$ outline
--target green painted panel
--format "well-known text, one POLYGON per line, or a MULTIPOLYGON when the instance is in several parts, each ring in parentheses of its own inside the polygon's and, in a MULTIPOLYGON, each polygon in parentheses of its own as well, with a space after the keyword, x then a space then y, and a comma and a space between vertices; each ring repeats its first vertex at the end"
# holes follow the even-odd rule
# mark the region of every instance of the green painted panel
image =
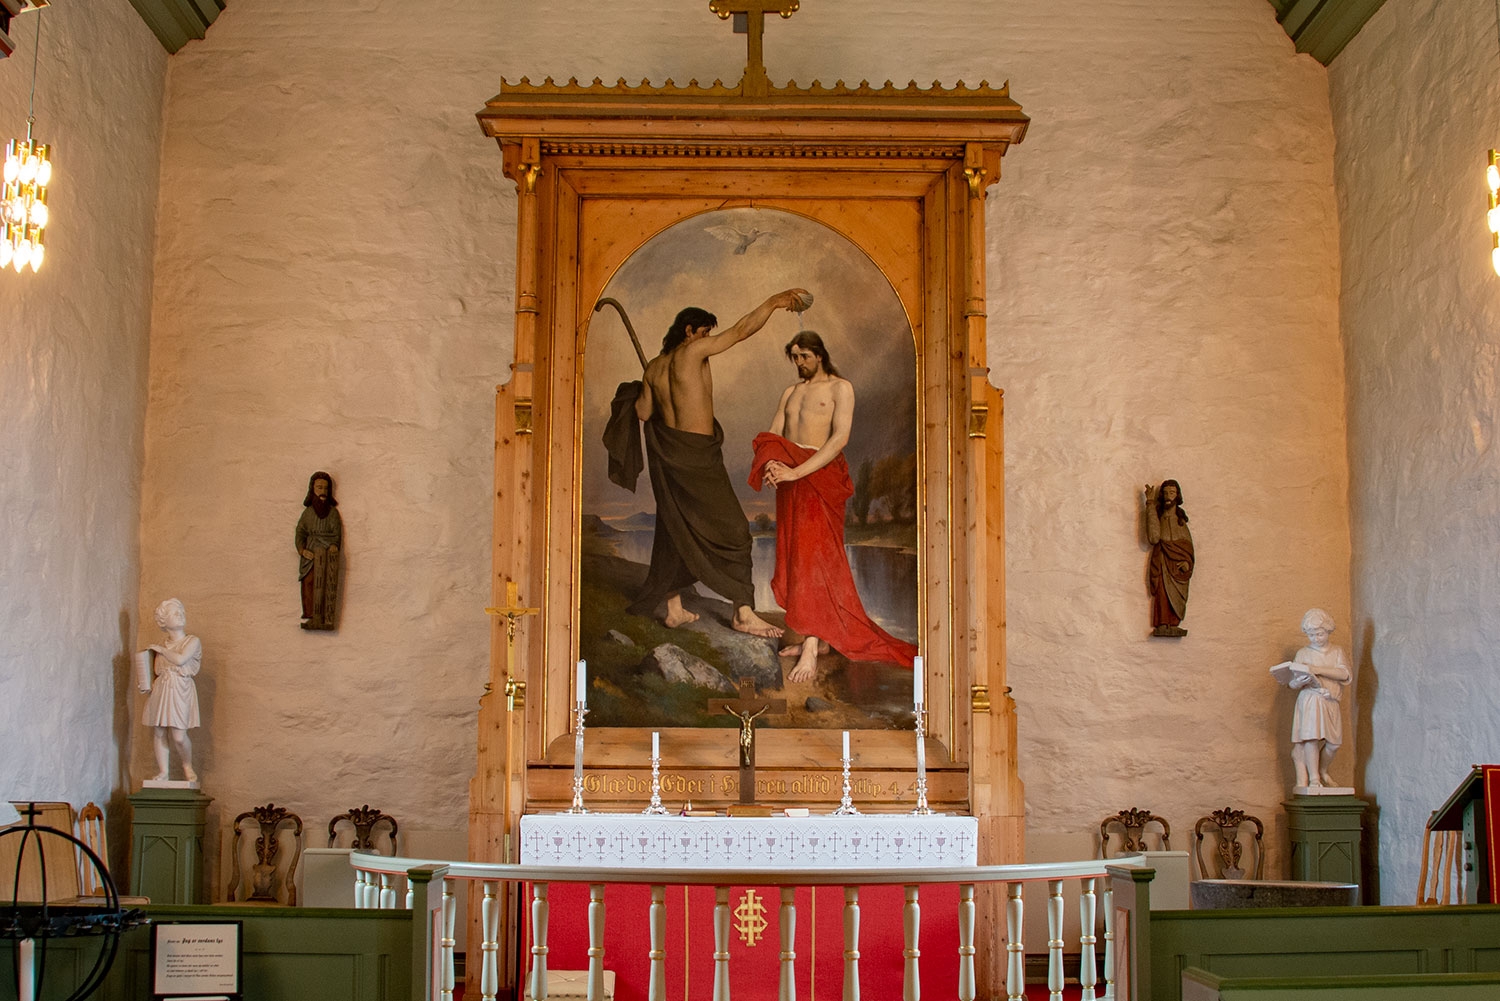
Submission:
MULTIPOLYGON (((244 996, 248 999, 317 999, 321 1001, 407 1001, 411 991, 412 924, 410 912, 306 908, 221 906, 145 907, 153 921, 236 920, 244 922, 244 996)), ((101 1001, 136 1001, 150 996, 149 928, 141 927, 123 935, 117 960, 103 987, 93 997, 101 1001)), ((98 939, 62 939, 49 942, 42 1001, 67 998, 98 954, 98 939)), ((14 983, 11 949, 0 949, 0 984, 14 983)))
POLYGON ((320 1001, 358 1001, 355 972, 356 963, 353 955, 262 953, 244 958, 246 983, 256 983, 264 993, 257 996, 284 998, 301 997, 316 998, 320 1001))
POLYGON ((1500 974, 1446 974, 1288 978, 1236 978, 1211 974, 1197 968, 1191 968, 1182 975, 1184 997, 1190 996, 1196 1001, 1299 1001, 1304 998, 1313 1001, 1486 1001, 1500 995, 1500 974))
POLYGON ((1196 966, 1219 976, 1277 978, 1293 976, 1394 975, 1444 973, 1495 973, 1500 957, 1500 905, 1467 905, 1443 908, 1377 907, 1186 911, 1158 911, 1150 913, 1151 988, 1154 1001, 1181 1001, 1181 972, 1196 966))

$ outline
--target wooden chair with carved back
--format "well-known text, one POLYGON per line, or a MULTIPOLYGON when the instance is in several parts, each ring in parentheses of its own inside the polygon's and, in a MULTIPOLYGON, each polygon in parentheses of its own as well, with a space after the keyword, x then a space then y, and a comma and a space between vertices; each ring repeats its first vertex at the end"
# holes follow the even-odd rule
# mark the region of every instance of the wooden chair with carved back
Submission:
POLYGON ((1160 827, 1160 850, 1170 851, 1170 827, 1165 818, 1159 816, 1144 808, 1128 808, 1106 818, 1100 823, 1100 837, 1101 857, 1107 858, 1111 855, 1109 838, 1112 829, 1118 829, 1120 840, 1119 854, 1130 854, 1149 850, 1153 850, 1146 839, 1146 827, 1154 823, 1160 827))
POLYGON ((234 821, 231 861, 232 875, 227 894, 228 902, 267 905, 285 902, 287 906, 296 906, 297 893, 294 876, 303 845, 303 823, 300 817, 285 808, 270 803, 239 814, 234 821), (253 820, 258 832, 254 845, 254 861, 249 864, 248 896, 239 897, 245 864, 242 855, 243 822, 253 820), (282 828, 290 828, 292 844, 290 854, 282 851, 282 828))
POLYGON ((1254 873, 1247 878, 1258 880, 1263 877, 1264 857, 1263 839, 1264 825, 1260 819, 1241 810, 1227 806, 1198 819, 1195 825, 1195 855, 1200 878, 1246 879, 1246 868, 1241 865, 1245 844, 1240 831, 1247 825, 1253 825, 1254 830, 1249 844, 1254 854, 1254 873), (1205 864, 1203 849, 1206 834, 1216 838, 1214 857, 1217 875, 1210 875, 1210 870, 1205 864))
POLYGON ((332 818, 328 825, 328 848, 336 847, 338 825, 346 822, 354 827, 353 839, 349 847, 355 850, 377 853, 375 827, 383 824, 388 826, 389 854, 393 856, 399 855, 397 835, 398 825, 394 817, 366 804, 332 818))

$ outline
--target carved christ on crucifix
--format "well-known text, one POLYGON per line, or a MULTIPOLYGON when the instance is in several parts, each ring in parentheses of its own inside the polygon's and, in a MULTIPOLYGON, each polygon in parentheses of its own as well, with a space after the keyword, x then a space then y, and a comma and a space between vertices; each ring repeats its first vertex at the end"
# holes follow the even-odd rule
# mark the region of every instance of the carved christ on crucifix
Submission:
POLYGON ((785 19, 790 17, 800 8, 800 0, 711 0, 709 9, 723 21, 733 16, 734 32, 747 34, 747 65, 741 82, 742 94, 749 96, 765 96, 769 89, 769 81, 763 61, 763 33, 766 13, 774 13, 785 19))
POLYGON ((711 712, 724 711, 740 720, 739 758, 739 802, 743 804, 754 804, 755 734, 754 721, 767 713, 778 715, 786 713, 786 702, 782 699, 766 699, 756 698, 754 679, 742 678, 739 684, 739 697, 732 699, 710 699, 708 708, 711 712))

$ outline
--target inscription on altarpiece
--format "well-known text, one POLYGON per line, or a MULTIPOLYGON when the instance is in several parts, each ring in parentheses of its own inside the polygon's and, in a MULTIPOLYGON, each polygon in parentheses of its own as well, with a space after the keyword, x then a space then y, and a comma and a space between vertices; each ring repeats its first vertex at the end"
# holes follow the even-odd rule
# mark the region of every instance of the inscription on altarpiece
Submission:
MULTIPOLYGON (((767 804, 817 807, 825 802, 831 810, 838 802, 841 791, 840 776, 834 772, 759 770, 755 780, 755 800, 767 804)), ((730 770, 662 771, 660 795, 669 809, 686 800, 702 806, 739 800, 739 773, 730 770)), ((586 770, 584 774, 584 795, 591 808, 613 809, 604 803, 617 802, 622 810, 637 801, 644 804, 651 796, 651 778, 649 770, 586 770)), ((851 776, 851 795, 856 803, 899 805, 917 799, 911 772, 883 771, 851 776)), ((572 772, 554 774, 532 771, 531 800, 543 803, 553 798, 565 804, 572 791, 568 785, 572 772)), ((963 773, 928 772, 928 796, 934 803, 962 802, 967 790, 963 773)))

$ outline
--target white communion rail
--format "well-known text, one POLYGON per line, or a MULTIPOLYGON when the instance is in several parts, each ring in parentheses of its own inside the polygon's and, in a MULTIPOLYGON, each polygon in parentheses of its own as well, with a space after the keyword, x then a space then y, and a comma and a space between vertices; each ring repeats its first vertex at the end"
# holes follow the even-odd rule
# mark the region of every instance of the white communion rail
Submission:
POLYGON ((550 883, 588 883, 588 1000, 603 999, 605 884, 649 884, 649 1001, 666 1001, 666 886, 715 886, 713 1001, 730 1001, 730 886, 780 888, 778 1001, 795 1001, 795 890, 801 886, 843 886, 843 1001, 859 1001, 860 886, 904 885, 904 1001, 919 1001, 919 890, 923 884, 958 884, 958 999, 975 1000, 975 886, 1004 883, 1006 890, 1006 992, 1011 1001, 1024 998, 1023 886, 1046 883, 1050 999, 1061 1001, 1064 982, 1064 883, 1079 884, 1080 951, 1078 977, 1082 998, 1115 998, 1114 906, 1106 868, 1142 866, 1143 856, 1071 862, 982 866, 794 869, 734 868, 714 870, 565 867, 404 859, 355 852, 350 856, 356 879, 356 908, 412 909, 418 895, 429 919, 418 920, 414 933, 438 938, 425 944, 425 956, 438 956, 423 1001, 451 1001, 453 996, 457 882, 466 879, 481 895, 480 999, 493 1001, 499 990, 500 886, 509 883, 532 883, 530 998, 541 1001, 547 996, 548 887, 550 883), (1101 996, 1096 969, 1097 891, 1104 882, 1104 979, 1101 996), (428 888, 440 879, 440 897, 428 888))

